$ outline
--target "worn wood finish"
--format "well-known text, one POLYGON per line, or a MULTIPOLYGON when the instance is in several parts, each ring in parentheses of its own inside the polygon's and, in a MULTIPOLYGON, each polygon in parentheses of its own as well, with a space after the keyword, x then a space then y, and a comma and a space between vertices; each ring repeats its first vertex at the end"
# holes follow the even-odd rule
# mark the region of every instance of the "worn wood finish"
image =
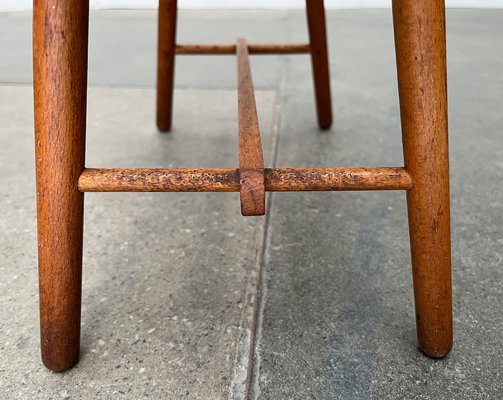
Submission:
POLYGON ((256 107, 247 43, 244 39, 238 39, 236 48, 237 62, 238 97, 238 120, 240 180, 241 212, 245 216, 259 216, 265 214, 265 183, 263 153, 262 148, 258 118, 256 107))
POLYGON ((319 127, 323 129, 329 129, 332 124, 332 108, 330 84, 329 61, 327 43, 326 26, 324 0, 306 0, 306 7, 309 34, 310 40, 310 47, 316 103, 319 127))
POLYGON ((430 357, 442 357, 449 353, 452 346, 452 312, 449 175, 447 109, 445 17, 444 0, 394 0, 393 12, 395 35, 405 166, 414 181, 414 186, 407 194, 418 339, 420 349, 430 357))
POLYGON ((424 353, 432 357, 444 357, 452 348, 452 316, 450 222, 446 70, 445 9, 443 0, 393 0, 393 8, 405 168, 282 168, 264 169, 263 156, 248 54, 286 54, 311 52, 319 123, 322 128, 330 127, 332 120, 324 8, 322 0, 306 0, 310 40, 310 45, 249 45, 241 38, 236 45, 175 45, 177 0, 159 0, 158 84, 157 119, 159 129, 165 131, 171 128, 174 67, 175 54, 238 54, 239 169, 84 169, 85 145, 89 0, 34 0, 33 29, 36 168, 41 338, 42 358, 45 365, 55 371, 64 371, 77 363, 79 356, 84 192, 241 192, 242 215, 263 215, 265 211, 265 191, 407 190, 414 288, 419 346, 424 353))
POLYGON ((405 190, 410 189, 413 185, 412 179, 406 171, 402 168, 300 168, 298 169, 290 168, 266 169, 266 190, 275 192, 298 191, 350 191, 373 190, 405 190))
POLYGON ((192 169, 180 168, 178 169, 86 169, 82 174, 79 180, 78 187, 83 192, 240 192, 239 169, 192 169))
MULTIPOLYGON (((86 169, 82 174, 79 180, 79 190, 86 192, 240 192, 239 169, 86 169)), ((304 168, 300 169, 286 168, 265 169, 265 187, 267 191, 274 192, 301 191, 336 191, 359 190, 408 190, 414 186, 411 178, 404 168, 389 168, 304 168)))
POLYGON ((159 0, 158 21, 158 38, 157 87, 157 123, 158 129, 162 132, 166 132, 171 130, 172 122, 173 97, 174 87, 175 53, 176 32, 177 18, 177 0, 159 0))
MULTIPOLYGON (((183 45, 177 45, 175 50, 177 55, 236 55, 236 45, 230 44, 185 44, 183 45)), ((249 54, 260 54, 264 55, 281 54, 295 54, 310 53, 310 44, 248 44, 248 48, 249 54)))
POLYGON ((83 193, 78 191, 77 184, 84 167, 86 116, 88 15, 89 5, 87 0, 35 0, 33 26, 35 135, 38 236, 38 251, 42 358, 45 365, 53 371, 63 371, 75 365, 79 358, 81 291, 82 249, 83 229, 83 193))

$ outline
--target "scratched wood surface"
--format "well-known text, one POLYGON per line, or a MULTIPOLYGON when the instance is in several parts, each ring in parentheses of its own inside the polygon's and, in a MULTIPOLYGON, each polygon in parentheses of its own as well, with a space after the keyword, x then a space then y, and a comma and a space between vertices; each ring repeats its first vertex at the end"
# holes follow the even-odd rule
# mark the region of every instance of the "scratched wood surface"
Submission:
MULTIPOLYGON (((86 192, 240 192, 240 180, 239 169, 176 169, 86 169, 82 174, 79 180, 79 190, 86 192)), ((283 168, 265 169, 265 187, 267 191, 275 192, 298 191, 336 191, 359 190, 407 190, 414 186, 411 178, 404 168, 391 168, 283 168)))
POLYGON ((161 132, 170 130, 172 123, 174 60, 176 54, 237 54, 239 169, 85 169, 85 149, 88 33, 89 1, 35 0, 33 24, 35 127, 41 339, 42 358, 45 365, 55 371, 62 371, 75 365, 79 358, 83 215, 84 191, 193 191, 240 192, 242 214, 248 216, 265 215, 265 191, 382 190, 407 190, 407 196, 418 338, 420 349, 430 357, 444 357, 452 347, 452 311, 450 217, 446 72, 445 9, 443 0, 393 0, 393 10, 405 168, 341 168, 265 169, 249 58, 249 54, 288 54, 309 52, 311 56, 319 126, 325 129, 332 125, 331 96, 324 8, 323 0, 306 0, 310 44, 261 44, 249 46, 243 38, 234 45, 176 45, 177 0, 160 0, 159 15, 157 123, 161 132))

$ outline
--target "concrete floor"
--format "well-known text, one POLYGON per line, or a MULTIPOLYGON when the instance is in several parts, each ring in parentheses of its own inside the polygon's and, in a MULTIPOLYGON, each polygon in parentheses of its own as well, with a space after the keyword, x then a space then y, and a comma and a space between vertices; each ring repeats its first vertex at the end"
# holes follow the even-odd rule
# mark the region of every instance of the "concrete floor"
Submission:
MULTIPOLYGON (((51 373, 40 364, 38 328, 30 29, 30 14, 0 14, 0 269, 0 398, 5 399, 241 399, 244 395, 251 337, 257 266, 262 270, 251 399, 497 399, 502 397, 503 262, 503 134, 503 11, 449 10, 448 28, 455 346, 448 358, 432 361, 417 351, 404 193, 297 193, 272 195, 268 218, 242 218, 236 194, 90 194, 86 198, 82 357, 77 367, 64 374, 51 373)), ((194 57, 178 59, 174 130, 170 135, 157 134, 154 124, 155 38, 155 12, 93 12, 91 20, 87 166, 143 166, 228 167, 237 166, 235 60, 227 57, 194 57)), ((391 17, 389 10, 369 11, 336 11, 328 13, 335 126, 329 133, 316 128, 308 57, 255 57, 252 61, 267 166, 289 167, 401 165, 402 161, 391 17)), ((304 15, 298 11, 193 11, 181 13, 179 42, 228 42, 241 35, 253 41, 305 41, 304 15)))

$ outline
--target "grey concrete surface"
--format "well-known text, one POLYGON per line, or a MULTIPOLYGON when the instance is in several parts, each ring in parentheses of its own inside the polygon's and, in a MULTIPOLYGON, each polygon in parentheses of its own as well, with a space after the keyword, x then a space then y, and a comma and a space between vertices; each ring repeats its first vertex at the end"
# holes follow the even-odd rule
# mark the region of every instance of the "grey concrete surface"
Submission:
MULTIPOLYGON (((85 243, 82 325, 82 359, 76 368, 65 374, 51 374, 40 363, 38 334, 32 120, 30 87, 2 86, 0 90, 0 119, 8 122, 1 137, 2 159, 2 187, 1 208, 10 217, 2 219, 2 241, 0 315, 1 348, 0 370, 0 398, 12 399, 49 398, 154 398, 218 399, 231 397, 242 398, 248 355, 256 265, 261 246, 264 218, 246 219, 240 217, 238 195, 164 194, 95 194, 86 196, 85 243)), ((124 88, 90 88, 87 162, 89 166, 234 166, 237 160, 236 95, 230 91, 185 90, 177 93, 179 118, 190 123, 182 124, 170 135, 159 135, 153 126, 155 93, 153 89, 124 88)), ((257 92, 265 143, 270 143, 275 96, 273 92, 257 92)))
MULTIPOLYGON (((47 372, 39 358, 36 256, 29 14, 0 14, 0 239, 0 399, 85 399, 89 398, 222 399, 243 397, 255 294, 256 264, 263 266, 251 399, 497 399, 502 396, 503 214, 501 179, 503 175, 503 50, 503 11, 449 10, 448 28, 455 346, 448 358, 434 361, 421 355, 416 345, 404 193, 298 193, 272 195, 268 218, 246 219, 240 216, 238 196, 223 194, 93 194, 86 197, 82 357, 78 367, 62 375, 47 372)), ((88 150, 88 166, 175 166, 230 167, 237 164, 236 120, 234 59, 228 57, 182 58, 178 60, 174 134, 160 136, 154 129, 155 14, 151 12, 113 12, 94 12, 91 17, 90 82, 88 150)), ((391 20, 389 10, 328 12, 335 125, 329 133, 316 130, 309 64, 307 57, 256 57, 252 60, 264 145, 268 165, 283 167, 400 165, 402 160, 391 20)), ((179 42, 232 41, 238 35, 258 41, 304 41, 304 15, 297 11, 194 11, 181 13, 179 42)))

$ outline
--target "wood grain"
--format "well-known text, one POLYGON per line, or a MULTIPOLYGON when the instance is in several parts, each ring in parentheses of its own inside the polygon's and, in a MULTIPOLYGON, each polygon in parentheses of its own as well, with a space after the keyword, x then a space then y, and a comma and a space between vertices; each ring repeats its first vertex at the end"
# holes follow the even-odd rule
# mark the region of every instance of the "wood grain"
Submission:
POLYGON ((77 188, 78 180, 84 168, 86 116, 88 16, 89 5, 87 0, 34 0, 33 37, 36 175, 38 230, 38 251, 42 358, 45 365, 53 371, 63 371, 75 365, 79 358, 83 221, 84 196, 77 188))
POLYGON ((393 0, 393 10, 405 168, 279 168, 265 169, 249 59, 249 54, 287 54, 311 52, 319 126, 328 129, 332 122, 330 83, 323 0, 306 0, 310 44, 263 44, 249 45, 241 38, 236 45, 176 45, 177 1, 159 0, 157 121, 160 131, 171 129, 175 54, 237 54, 238 68, 239 169, 85 169, 85 144, 89 0, 34 0, 33 42, 36 176, 41 348, 43 363, 53 371, 63 371, 75 365, 79 360, 84 192, 240 192, 242 215, 263 215, 265 211, 265 191, 407 190, 407 196, 418 338, 420 349, 430 357, 444 357, 452 348, 452 303, 449 176, 445 31, 445 8, 443 0, 393 0))
POLYGON ((239 169, 141 169, 86 169, 82 174, 79 180, 79 190, 86 192, 239 192, 240 188, 239 179, 239 169))
POLYGON ((445 20, 445 8, 443 0, 425 0, 420 2, 412 0, 394 0, 393 12, 395 35, 405 166, 414 181, 414 186, 407 194, 418 339, 420 349, 430 357, 442 357, 450 352, 452 345, 452 309, 449 174, 448 145, 445 20))
MULTIPOLYGON (((240 186, 239 169, 178 169, 86 169, 82 174, 79 180, 79 190, 86 192, 240 192, 240 186)), ((276 192, 299 191, 336 191, 359 190, 408 190, 414 186, 411 178, 404 168, 389 168, 283 168, 265 169, 265 187, 267 191, 276 192)))
POLYGON ((157 54, 158 58, 157 65, 157 127, 162 132, 167 132, 171 130, 172 124, 174 85, 175 57, 176 32, 177 26, 177 0, 159 0, 158 21, 158 33, 157 54))
POLYGON ((289 168, 282 168, 280 169, 266 169, 266 190, 276 192, 299 191, 348 191, 371 190, 406 190, 412 188, 413 183, 408 173, 402 168, 305 168, 299 169, 289 168))
POLYGON ((239 153, 241 210, 244 216, 259 216, 265 214, 265 182, 263 154, 257 113, 247 44, 244 39, 238 39, 236 48, 237 62, 238 96, 238 119, 239 153))
POLYGON ((315 95, 319 127, 323 129, 329 129, 332 125, 332 106, 330 84, 329 61, 327 42, 326 26, 324 0, 306 0, 306 7, 308 27, 310 42, 310 48, 315 95))

